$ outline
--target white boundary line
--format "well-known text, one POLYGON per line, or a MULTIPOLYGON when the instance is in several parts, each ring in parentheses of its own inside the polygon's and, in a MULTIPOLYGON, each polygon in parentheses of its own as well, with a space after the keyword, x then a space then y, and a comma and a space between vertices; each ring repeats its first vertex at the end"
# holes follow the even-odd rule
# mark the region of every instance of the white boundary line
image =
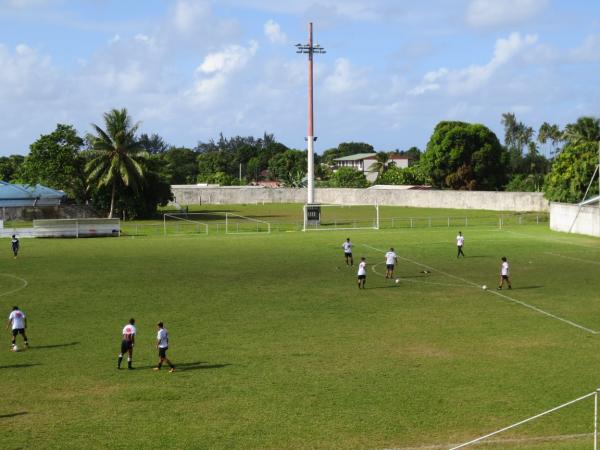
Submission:
POLYGON ((596 261, 567 256, 556 253, 550 252, 544 252, 544 254, 567 259, 586 263, 600 265, 600 262, 596 261))
MULTIPOLYGON (((458 287, 463 287, 464 285, 463 284, 453 283, 430 282, 426 281, 416 280, 403 277, 399 276, 395 277, 404 283, 404 281, 409 282, 426 284, 435 285, 449 286, 458 287)), ((375 274, 379 276, 383 277, 385 276, 381 273, 376 271, 375 268, 380 265, 385 264, 383 263, 378 263, 371 266, 372 270, 375 274)))
MULTIPOLYGON (((543 310, 537 307, 513 298, 494 290, 486 290, 491 294, 493 294, 510 301, 549 317, 567 324, 579 329, 595 335, 600 333, 598 331, 588 328, 570 320, 553 314, 543 310)), ((398 256, 398 258, 411 263, 430 270, 435 271, 452 278, 462 281, 466 284, 480 288, 478 284, 466 279, 449 273, 432 267, 404 257, 398 256)), ((384 251, 363 243, 363 246, 382 253, 386 253, 384 251)))
POLYGON ((14 275, 0 273, 0 276, 8 277, 16 279, 22 282, 23 284, 19 287, 10 291, 2 293, 0 293, 0 296, 5 296, 19 291, 27 287, 28 286, 28 282, 24 279, 14 275))

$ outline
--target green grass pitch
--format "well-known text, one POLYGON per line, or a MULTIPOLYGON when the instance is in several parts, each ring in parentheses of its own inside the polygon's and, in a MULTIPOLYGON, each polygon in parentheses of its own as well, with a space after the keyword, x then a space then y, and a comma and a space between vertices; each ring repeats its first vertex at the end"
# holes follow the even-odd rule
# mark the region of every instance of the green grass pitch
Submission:
MULTIPOLYGON (((13 260, 8 239, 0 263, 0 312, 7 317, 12 305, 19 305, 28 315, 31 350, 15 353, 9 351, 10 333, 4 332, 4 351, 0 352, 0 436, 3 448, 341 448, 448 448, 553 407, 600 387, 600 239, 549 232, 546 224, 498 227, 494 219, 489 224, 389 229, 374 231, 278 232, 249 235, 148 236, 96 239, 23 239, 20 258, 13 260), (130 317, 135 317, 138 328, 133 371, 115 370, 121 330, 130 317), (172 339, 169 355, 179 371, 156 373, 155 323, 163 319, 172 339), (356 289, 356 269, 344 265, 341 243, 349 236, 354 244, 355 265, 361 255, 369 262, 366 290, 356 289), (402 259, 396 269, 400 284, 384 279, 383 252, 392 245, 402 259), (501 255, 510 258, 513 289, 496 293, 501 255), (460 228, 466 236, 465 259, 456 260, 455 236, 460 228)), ((537 449, 591 449, 593 424, 593 402, 588 400, 497 437, 504 440, 484 448, 537 449)), ((397 210, 393 214, 443 217, 446 211, 397 210)), ((262 206, 228 208, 234 212, 260 215, 262 206)), ((456 215, 477 216, 471 212, 452 212, 456 215)))

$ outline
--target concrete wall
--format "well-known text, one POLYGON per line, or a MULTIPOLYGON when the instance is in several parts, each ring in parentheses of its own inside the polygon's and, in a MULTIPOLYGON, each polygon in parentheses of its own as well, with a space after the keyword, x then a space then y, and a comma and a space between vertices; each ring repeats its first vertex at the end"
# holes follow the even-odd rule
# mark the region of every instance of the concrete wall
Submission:
POLYGON ((550 205, 550 228, 555 231, 569 232, 600 237, 600 207, 596 206, 585 206, 580 209, 577 205, 551 202, 550 205))
MULTIPOLYGON (((466 191, 417 190, 395 189, 356 189, 322 188, 315 191, 316 202, 326 204, 373 204, 433 208, 476 209, 523 212, 528 211, 548 211, 549 205, 541 193, 466 191)), ((175 199, 174 203, 181 205, 212 204, 279 203, 305 203, 307 196, 306 189, 245 187, 209 187, 190 185, 171 185, 175 199)))

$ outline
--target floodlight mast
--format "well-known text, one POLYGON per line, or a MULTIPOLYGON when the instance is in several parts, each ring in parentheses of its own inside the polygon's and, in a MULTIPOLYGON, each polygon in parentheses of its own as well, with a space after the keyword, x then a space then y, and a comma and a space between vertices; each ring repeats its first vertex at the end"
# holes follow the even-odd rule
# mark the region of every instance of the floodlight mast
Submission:
POLYGON ((307 158, 308 162, 307 185, 308 195, 307 204, 314 204, 314 143, 317 139, 314 135, 313 102, 313 54, 323 54, 327 52, 319 45, 313 45, 313 25, 311 21, 309 24, 309 39, 308 44, 296 44, 296 53, 304 54, 308 54, 308 107, 307 144, 307 158))

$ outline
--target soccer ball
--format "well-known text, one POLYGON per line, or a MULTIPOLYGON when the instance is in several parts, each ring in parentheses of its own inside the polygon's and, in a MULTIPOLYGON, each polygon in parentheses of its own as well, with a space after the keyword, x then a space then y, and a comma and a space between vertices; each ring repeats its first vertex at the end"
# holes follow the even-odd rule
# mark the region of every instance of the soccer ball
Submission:
POLYGON ((487 286, 485 285, 483 285, 482 288, 483 290, 487 290, 487 286))
POLYGON ((12 351, 14 352, 18 352, 19 350, 18 346, 17 345, 13 345, 12 347, 12 351))
POLYGON ((395 278, 395 282, 397 285, 400 281, 400 280, 398 277, 396 280, 395 278))

